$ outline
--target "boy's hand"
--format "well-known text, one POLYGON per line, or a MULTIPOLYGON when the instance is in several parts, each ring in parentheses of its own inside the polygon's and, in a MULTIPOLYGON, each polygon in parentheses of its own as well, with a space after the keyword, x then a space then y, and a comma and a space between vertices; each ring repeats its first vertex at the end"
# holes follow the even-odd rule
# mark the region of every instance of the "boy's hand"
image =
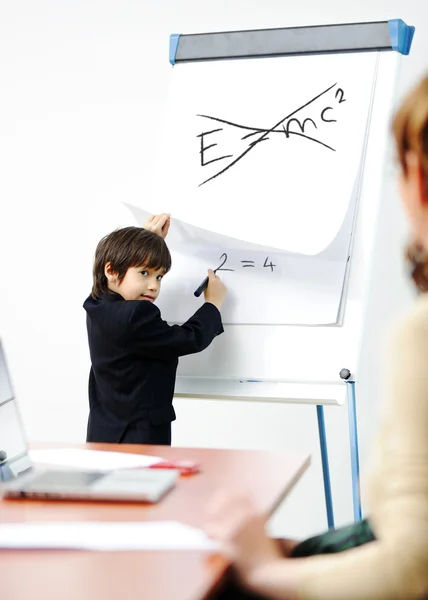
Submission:
POLYGON ((154 233, 158 235, 164 239, 167 235, 169 229, 170 223, 170 214, 166 213, 160 213, 162 214, 154 215, 150 216, 142 228, 154 233))
POLYGON ((208 273, 209 280, 208 285, 204 293, 205 301, 213 304, 220 310, 227 295, 228 291, 226 286, 216 274, 209 268, 208 273))

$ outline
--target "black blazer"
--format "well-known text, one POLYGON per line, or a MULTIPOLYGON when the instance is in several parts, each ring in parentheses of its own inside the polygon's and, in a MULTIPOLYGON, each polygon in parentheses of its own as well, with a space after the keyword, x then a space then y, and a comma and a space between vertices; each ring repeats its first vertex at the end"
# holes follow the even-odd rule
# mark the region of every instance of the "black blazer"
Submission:
POLYGON ((158 307, 148 301, 126 301, 117 293, 105 295, 98 301, 88 296, 83 306, 87 313, 87 328, 91 361, 92 365, 89 380, 89 393, 90 415, 88 425, 87 441, 110 442, 119 442, 127 427, 142 420, 148 420, 154 425, 169 423, 176 418, 172 404, 178 357, 202 351, 223 331, 220 313, 214 305, 207 301, 184 325, 168 325, 161 317, 158 307))

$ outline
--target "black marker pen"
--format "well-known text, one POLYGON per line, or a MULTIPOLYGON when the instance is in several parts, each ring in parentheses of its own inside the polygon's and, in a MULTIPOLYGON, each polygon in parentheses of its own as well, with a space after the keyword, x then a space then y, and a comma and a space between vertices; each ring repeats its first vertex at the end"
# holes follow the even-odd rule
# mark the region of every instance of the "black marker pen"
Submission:
MULTIPOLYGON (((209 277, 207 276, 200 285, 194 292, 194 296, 199 297, 204 291, 207 288, 209 280, 209 277)), ((227 259, 227 255, 223 254, 221 258, 225 257, 225 259, 217 268, 213 270, 214 276, 218 270, 223 266, 227 259)), ((223 269, 226 270, 230 270, 228 269, 223 269)))
POLYGON ((207 288, 209 280, 209 279, 208 275, 195 291, 194 294, 195 297, 200 297, 200 296, 204 291, 207 288))

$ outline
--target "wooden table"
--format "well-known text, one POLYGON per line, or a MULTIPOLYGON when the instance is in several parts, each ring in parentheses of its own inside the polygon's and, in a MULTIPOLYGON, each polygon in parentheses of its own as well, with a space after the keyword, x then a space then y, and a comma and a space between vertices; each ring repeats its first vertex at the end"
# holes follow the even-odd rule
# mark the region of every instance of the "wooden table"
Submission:
MULTIPOLYGON (((0 551, 0 599, 6 600, 196 600, 208 597, 221 580, 227 565, 222 557, 194 551, 99 552, 79 551, 23 551, 0 551)), ((204 524, 206 506, 214 491, 220 488, 231 488, 249 492, 253 497, 259 509, 269 515, 290 491, 310 464, 309 455, 291 453, 243 450, 191 449, 154 446, 87 444, 79 447, 103 450, 121 451, 161 456, 167 459, 193 459, 201 462, 202 470, 200 474, 181 478, 174 489, 157 505, 83 502, 12 500, 0 502, 0 522, 70 521, 136 521, 177 520, 199 528, 204 524)))

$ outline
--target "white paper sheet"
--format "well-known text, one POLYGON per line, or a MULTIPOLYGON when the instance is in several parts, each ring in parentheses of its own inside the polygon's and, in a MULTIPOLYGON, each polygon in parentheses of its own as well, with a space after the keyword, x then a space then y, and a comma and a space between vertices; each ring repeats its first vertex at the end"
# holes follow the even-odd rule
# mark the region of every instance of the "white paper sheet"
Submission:
POLYGON ((159 125, 160 139, 151 197, 144 200, 145 207, 151 212, 169 211, 182 222, 243 241, 292 252, 314 255, 326 249, 338 233, 346 215, 359 167, 368 118, 376 61, 375 53, 359 54, 306 56, 180 64, 173 69, 168 108, 164 121, 159 125))
MULTIPOLYGON (((157 301, 164 319, 173 323, 183 323, 198 309, 204 299, 194 297, 194 292, 206 276, 208 268, 216 268, 223 263, 222 269, 217 272, 228 287, 229 293, 222 310, 223 322, 227 324, 283 324, 306 325, 335 324, 338 320, 346 269, 355 207, 352 201, 340 231, 331 245, 318 256, 308 256, 285 252, 277 252, 193 226, 173 217, 166 240, 172 255, 172 269, 163 280, 161 293, 157 301)), ((142 226, 150 213, 139 207, 127 205, 134 217, 137 224, 142 226)))
POLYGON ((151 196, 140 205, 150 213, 170 212, 174 219, 167 241, 173 254, 173 269, 164 283, 158 303, 164 318, 170 322, 183 323, 201 304, 192 294, 206 276, 207 269, 221 267, 218 272, 228 287, 229 294, 222 310, 223 322, 227 324, 306 325, 336 325, 341 323, 341 308, 349 262, 349 251, 357 201, 357 193, 376 70, 376 56, 372 53, 352 55, 327 55, 182 64, 173 68, 168 105, 164 121, 159 124, 159 142, 151 196))
POLYGON ((142 550, 192 550, 212 552, 217 549, 217 545, 205 535, 204 531, 173 521, 162 521, 158 522, 80 522, 38 523, 0 523, 0 548, 7 549, 73 549, 111 551, 142 550))
POLYGON ((62 448, 58 449, 34 449, 30 451, 30 458, 35 464, 57 466, 82 470, 89 470, 108 471, 116 469, 126 469, 147 467, 162 461, 162 458, 154 456, 116 452, 88 450, 69 448, 62 448))

